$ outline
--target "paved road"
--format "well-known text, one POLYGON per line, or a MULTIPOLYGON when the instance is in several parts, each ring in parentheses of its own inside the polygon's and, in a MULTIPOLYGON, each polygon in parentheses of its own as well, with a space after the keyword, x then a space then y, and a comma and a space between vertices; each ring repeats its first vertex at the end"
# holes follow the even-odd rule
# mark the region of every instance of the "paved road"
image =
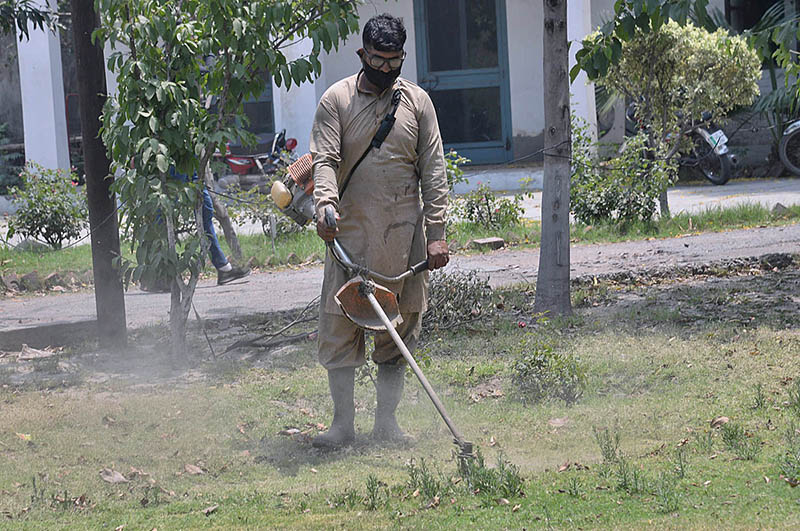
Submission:
MULTIPOLYGON (((628 242, 598 245, 574 245, 571 249, 571 276, 607 273, 643 268, 692 264, 729 258, 758 256, 775 252, 800 252, 800 224, 785 227, 742 230, 719 233, 710 233, 671 239, 628 242)), ((200 283, 194 300, 198 312, 206 319, 224 319, 303 307, 321 291, 322 267, 318 266, 254 274, 246 279, 218 288, 212 279, 200 283)), ((13 350, 24 342, 32 346, 43 346, 90 333, 96 316, 93 292, 0 299, 0 350, 13 350)), ((538 250, 501 250, 489 254, 454 257, 448 269, 474 270, 488 276, 492 285, 499 286, 535 280, 538 263, 538 250)), ((166 294, 148 294, 133 288, 125 295, 129 328, 136 328, 167 322, 170 297, 166 294)))
MULTIPOLYGON (((692 214, 701 212, 708 209, 758 203, 770 209, 780 202, 785 206, 800 205, 800 178, 783 178, 781 179, 769 179, 738 181, 731 181, 723 186, 717 186, 706 183, 676 186, 668 190, 668 199, 672 215, 684 212, 692 214)), ((525 210, 525 217, 537 220, 541 218, 541 192, 536 192, 532 198, 527 199, 522 203, 525 210)))

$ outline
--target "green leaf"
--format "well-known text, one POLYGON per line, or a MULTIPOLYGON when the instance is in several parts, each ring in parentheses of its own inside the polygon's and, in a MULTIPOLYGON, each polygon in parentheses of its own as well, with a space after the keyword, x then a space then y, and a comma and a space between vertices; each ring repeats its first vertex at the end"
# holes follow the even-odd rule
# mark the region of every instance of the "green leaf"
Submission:
POLYGON ((577 77, 580 74, 581 70, 581 65, 579 64, 575 64, 570 70, 570 83, 574 83, 577 77))
POLYGON ((156 157, 156 164, 160 172, 165 173, 168 171, 169 167, 168 161, 166 157, 162 154, 158 154, 156 157))

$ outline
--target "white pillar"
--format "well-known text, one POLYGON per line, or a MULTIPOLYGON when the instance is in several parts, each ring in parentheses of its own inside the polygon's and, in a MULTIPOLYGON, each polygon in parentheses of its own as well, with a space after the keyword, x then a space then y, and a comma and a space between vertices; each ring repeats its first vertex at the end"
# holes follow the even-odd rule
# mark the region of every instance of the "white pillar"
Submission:
MULTIPOLYGON (((29 24, 29 40, 24 39, 17 43, 21 93, 22 99, 24 138, 26 161, 33 161, 47 168, 54 168, 68 169, 70 164, 66 122, 65 103, 59 34, 48 29, 35 29, 29 24)), ((55 3, 48 7, 47 0, 38 0, 38 7, 56 9, 55 3)))
MULTIPOLYGON (((285 85, 280 88, 273 84, 273 106, 276 131, 285 128, 287 138, 294 138, 299 142, 295 152, 300 155, 306 154, 309 150, 311 128, 317 105, 317 98, 314 83, 306 81, 299 86, 293 84, 287 92, 285 85)), ((286 48, 284 52, 288 61, 301 57, 306 56, 311 52, 313 42, 309 39, 303 39, 286 48)))
MULTIPOLYGON (((593 140, 597 140, 597 124, 594 85, 588 82, 586 72, 581 72, 571 85, 571 108, 573 113, 584 120, 589 126, 588 132, 593 140)), ((568 5, 568 38, 571 42, 570 51, 570 70, 576 63, 575 56, 581 45, 582 39, 592 31, 591 12, 591 0, 569 0, 568 5)))

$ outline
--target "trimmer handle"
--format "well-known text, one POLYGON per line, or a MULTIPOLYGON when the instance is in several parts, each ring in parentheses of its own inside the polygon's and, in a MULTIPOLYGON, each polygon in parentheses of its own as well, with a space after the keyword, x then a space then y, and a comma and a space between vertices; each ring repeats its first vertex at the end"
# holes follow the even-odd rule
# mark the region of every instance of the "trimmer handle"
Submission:
POLYGON ((328 204, 324 209, 324 220, 327 226, 332 227, 336 227, 337 225, 334 206, 328 204))
POLYGON ((413 275, 417 275, 424 271, 425 271, 429 269, 429 264, 427 258, 426 260, 417 264, 413 265, 410 269, 413 274, 413 275))

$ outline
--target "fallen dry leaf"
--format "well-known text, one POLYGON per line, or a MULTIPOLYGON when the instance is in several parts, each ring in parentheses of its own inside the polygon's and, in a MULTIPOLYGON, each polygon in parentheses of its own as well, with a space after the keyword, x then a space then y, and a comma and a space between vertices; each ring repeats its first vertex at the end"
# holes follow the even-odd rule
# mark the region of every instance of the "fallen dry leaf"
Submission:
POLYGON ((318 470, 314 468, 311 468, 310 471, 315 474, 318 473, 318 470))
POLYGON ((570 467, 571 465, 569 461, 566 462, 559 466, 558 471, 558 472, 562 472, 567 471, 570 467))
POLYGON ((497 501, 499 505, 509 505, 510 503, 511 502, 507 499, 505 498, 501 498, 497 501))
POLYGON ((294 435, 301 433, 301 430, 297 428, 287 428, 289 429, 280 430, 279 435, 289 436, 294 435))
POLYGON ((497 444, 497 442, 493 436, 491 438, 490 436, 489 446, 492 447, 496 446, 497 444))
POLYGON ((512 512, 518 512, 521 507, 521 505, 519 504, 513 505, 512 512))
POLYGON ((184 468, 185 472, 191 475, 200 475, 205 473, 201 468, 195 465, 191 464, 185 464, 184 468))
POLYGON ((123 531, 125 528, 125 524, 123 524, 115 528, 115 531, 123 531))
POLYGON ((420 493, 419 489, 417 489, 412 493, 412 497, 418 497, 420 493))
POLYGON ((770 478, 766 476, 763 477, 765 478, 763 478, 765 482, 765 483, 769 484, 770 482, 770 478))
POLYGON ((781 474, 779 477, 785 481, 793 488, 797 487, 800 483, 797 478, 790 478, 785 476, 781 474))
POLYGON ((429 509, 438 507, 440 502, 440 497, 438 496, 434 496, 434 497, 428 505, 427 508, 429 509))
POLYGON ((569 418, 563 417, 565 418, 553 418, 547 421, 549 426, 557 428, 566 426, 569 422, 569 418))
POLYGON ((25 360, 42 359, 51 357, 57 354, 51 351, 35 349, 23 344, 20 352, 18 356, 18 360, 25 360))
POLYGON ((210 506, 202 510, 202 512, 205 516, 209 516, 217 510, 219 506, 220 505, 216 504, 212 506, 210 506))
POLYGON ((112 484, 123 483, 130 482, 120 472, 108 468, 104 468, 99 473, 102 480, 112 484))
POLYGON ((149 474, 143 471, 132 466, 131 465, 130 470, 129 476, 132 480, 135 477, 144 477, 149 476, 149 474))
POLYGON ((717 428, 729 422, 730 420, 728 417, 724 416, 718 416, 714 418, 713 418, 710 424, 712 428, 717 428))

